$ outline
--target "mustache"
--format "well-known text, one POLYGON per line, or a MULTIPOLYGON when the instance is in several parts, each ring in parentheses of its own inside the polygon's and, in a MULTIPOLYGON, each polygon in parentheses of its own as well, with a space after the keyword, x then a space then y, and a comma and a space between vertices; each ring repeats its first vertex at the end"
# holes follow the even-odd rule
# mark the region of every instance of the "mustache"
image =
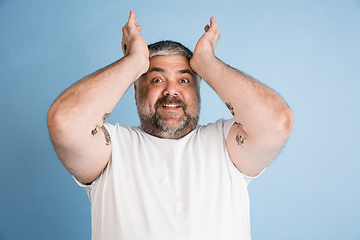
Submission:
POLYGON ((154 107, 156 111, 159 107, 160 107, 165 104, 178 104, 182 107, 185 112, 186 108, 186 104, 180 99, 174 96, 163 96, 163 97, 158 99, 156 102, 154 107))

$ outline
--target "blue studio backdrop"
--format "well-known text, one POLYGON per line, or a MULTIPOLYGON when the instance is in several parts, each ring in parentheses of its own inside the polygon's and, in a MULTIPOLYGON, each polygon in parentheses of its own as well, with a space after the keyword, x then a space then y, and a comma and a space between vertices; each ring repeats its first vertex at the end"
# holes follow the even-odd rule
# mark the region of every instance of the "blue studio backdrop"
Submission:
MULTIPOLYGON (((90 203, 84 190, 78 187, 57 157, 48 135, 46 120, 47 110, 60 93, 79 79, 121 58, 121 28, 126 23, 130 10, 134 10, 143 28, 142 33, 148 43, 166 39, 176 40, 193 49, 211 16, 215 16, 222 34, 217 46, 216 55, 225 62, 249 74, 281 94, 294 112, 295 122, 292 134, 282 152, 260 177, 249 184, 251 208, 252 236, 254 240, 320 240, 360 240, 360 163, 358 154, 360 127, 359 101, 360 95, 360 0, 308 0, 298 1, 234 0, 183 1, 108 0, 18 1, 0 0, 0 195, 0 240, 13 240, 34 239, 38 240, 91 239, 90 203)), ((203 80, 201 90, 202 102, 201 125, 231 116, 226 107, 208 85, 203 80)), ((139 125, 132 87, 127 92, 109 117, 108 122, 132 126, 139 125)))

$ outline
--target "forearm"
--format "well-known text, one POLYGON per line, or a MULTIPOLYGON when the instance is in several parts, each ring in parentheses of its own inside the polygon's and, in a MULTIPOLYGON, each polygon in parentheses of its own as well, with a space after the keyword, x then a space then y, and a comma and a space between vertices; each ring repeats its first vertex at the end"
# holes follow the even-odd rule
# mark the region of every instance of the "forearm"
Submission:
POLYGON ((49 128, 51 137, 55 137, 56 132, 60 130, 66 132, 65 136, 78 135, 75 139, 86 137, 90 137, 98 131, 106 119, 106 118, 132 83, 142 74, 143 70, 138 67, 136 56, 125 57, 114 63, 82 79, 66 90, 57 98, 49 110, 48 115, 49 128))
POLYGON ((267 134, 277 133, 277 131, 290 128, 292 115, 291 111, 281 97, 271 89, 249 76, 225 64, 214 56, 209 55, 197 56, 199 58, 194 60, 194 69, 217 93, 227 106, 233 115, 235 120, 245 131, 248 135, 267 134))
POLYGON ((281 97, 271 89, 246 74, 231 67, 225 64, 215 57, 215 47, 221 33, 213 16, 210 20, 210 25, 205 26, 205 33, 199 40, 195 48, 193 56, 190 62, 192 69, 196 72, 214 89, 233 115, 236 122, 230 129, 226 141, 226 148, 233 163, 240 171, 249 176, 255 176, 261 172, 265 167, 269 165, 278 154, 285 143, 291 131, 293 122, 293 115, 290 109, 281 97))
POLYGON ((94 73, 79 81, 62 93, 55 101, 48 111, 48 126, 50 135, 56 151, 61 160, 70 173, 83 183, 88 183, 94 180, 101 172, 107 164, 111 154, 110 137, 104 125, 107 118, 117 103, 132 83, 148 70, 149 64, 149 54, 147 45, 145 39, 140 35, 141 26, 136 25, 138 21, 133 11, 130 11, 129 19, 123 28, 123 39, 122 44, 125 57, 94 73))

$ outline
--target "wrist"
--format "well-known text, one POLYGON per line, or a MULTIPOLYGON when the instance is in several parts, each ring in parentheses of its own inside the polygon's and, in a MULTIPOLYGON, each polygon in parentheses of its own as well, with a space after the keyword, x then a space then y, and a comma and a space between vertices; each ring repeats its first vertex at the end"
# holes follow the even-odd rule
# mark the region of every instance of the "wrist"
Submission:
POLYGON ((136 76, 134 77, 137 79, 142 75, 148 71, 149 65, 149 57, 144 54, 139 53, 135 53, 133 54, 129 54, 124 57, 125 59, 129 60, 132 70, 133 68, 133 72, 136 76))
POLYGON ((201 76, 202 76, 201 73, 205 71, 208 71, 209 67, 211 70, 211 67, 213 64, 217 59, 212 52, 203 52, 192 56, 194 57, 192 57, 190 60, 190 64, 191 68, 201 76))

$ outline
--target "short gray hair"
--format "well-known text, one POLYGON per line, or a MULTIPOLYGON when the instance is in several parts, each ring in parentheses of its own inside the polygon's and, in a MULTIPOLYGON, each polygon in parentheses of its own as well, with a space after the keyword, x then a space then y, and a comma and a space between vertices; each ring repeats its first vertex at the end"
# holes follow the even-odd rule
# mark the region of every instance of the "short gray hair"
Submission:
POLYGON ((156 56, 178 55, 180 55, 184 56, 189 62, 193 54, 188 48, 181 44, 181 43, 169 40, 163 40, 165 41, 161 41, 148 45, 149 53, 149 58, 156 56))
MULTIPOLYGON (((156 56, 163 56, 180 55, 185 57, 189 62, 193 55, 192 51, 180 43, 175 41, 169 40, 162 40, 164 41, 159 41, 148 45, 149 53, 149 58, 156 56)), ((194 77, 198 86, 200 86, 201 81, 201 77, 196 73, 195 73, 194 77)))

